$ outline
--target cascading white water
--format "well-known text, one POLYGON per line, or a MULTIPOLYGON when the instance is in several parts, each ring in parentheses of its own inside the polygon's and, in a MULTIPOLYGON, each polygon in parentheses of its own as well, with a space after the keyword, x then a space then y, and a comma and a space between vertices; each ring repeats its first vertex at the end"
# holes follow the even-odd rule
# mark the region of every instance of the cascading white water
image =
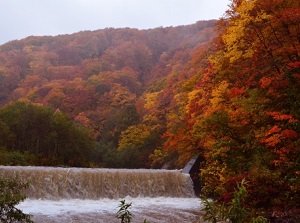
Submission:
POLYGON ((132 170, 122 169, 117 169, 65 168, 43 167, 22 167, 2 166, 0 169, 0 175, 8 177, 14 176, 30 183, 29 189, 25 192, 28 198, 56 200, 66 198, 71 199, 88 199, 111 198, 121 198, 126 196, 135 197, 157 197, 161 196, 170 197, 194 197, 193 186, 189 175, 184 174, 177 170, 156 170, 136 169, 132 170))
POLYGON ((42 167, 28 167, 0 166, 0 176, 5 177, 17 177, 24 181, 29 181, 31 186, 24 192, 29 199, 20 204, 20 208, 34 215, 35 222, 117 222, 114 216, 120 200, 123 199, 133 202, 134 212, 139 212, 138 216, 142 219, 144 216, 153 223, 158 222, 193 222, 194 218, 196 223, 199 217, 195 214, 199 209, 200 201, 194 196, 193 183, 188 174, 185 174, 178 170, 154 170, 138 169, 130 170, 126 169, 72 168, 42 167))

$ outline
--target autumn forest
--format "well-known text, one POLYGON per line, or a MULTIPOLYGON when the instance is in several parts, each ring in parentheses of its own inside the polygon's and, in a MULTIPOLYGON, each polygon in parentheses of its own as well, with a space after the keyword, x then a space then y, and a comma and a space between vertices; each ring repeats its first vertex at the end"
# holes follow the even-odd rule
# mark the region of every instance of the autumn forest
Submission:
POLYGON ((127 28, 118 29, 110 28, 94 31, 85 31, 69 35, 30 37, 0 45, 0 165, 27 165, 132 168, 181 168, 195 155, 201 156, 201 189, 206 196, 225 203, 231 201, 237 182, 247 181, 248 197, 243 201, 245 206, 253 209, 253 215, 265 215, 272 222, 296 222, 300 214, 300 70, 300 2, 296 0, 233 0, 225 16, 219 20, 200 21, 192 25, 141 30, 127 28))

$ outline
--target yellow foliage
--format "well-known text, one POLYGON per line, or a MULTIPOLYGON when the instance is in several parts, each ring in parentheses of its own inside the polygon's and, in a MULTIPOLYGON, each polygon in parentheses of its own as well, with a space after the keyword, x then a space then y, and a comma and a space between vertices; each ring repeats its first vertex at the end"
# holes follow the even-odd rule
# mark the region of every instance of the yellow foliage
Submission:
POLYGON ((152 130, 153 129, 157 127, 159 127, 158 123, 159 123, 158 117, 154 114, 148 114, 150 115, 145 115, 143 118, 143 124, 147 125, 148 126, 152 126, 152 130))
POLYGON ((227 176, 226 175, 227 172, 226 165, 222 165, 217 161, 213 161, 215 162, 210 163, 209 167, 205 169, 202 169, 202 175, 204 179, 205 184, 202 190, 203 193, 206 194, 216 193, 219 195, 224 194, 225 190, 224 185, 226 181, 227 176))
POLYGON ((136 100, 136 95, 129 92, 128 88, 118 85, 114 87, 113 87, 109 93, 109 94, 111 98, 111 106, 116 107, 121 107, 126 105, 131 104, 136 100))
POLYGON ((254 13, 252 12, 256 6, 259 0, 253 0, 251 1, 242 1, 240 5, 235 9, 235 17, 231 19, 227 31, 223 34, 222 38, 225 44, 226 53, 225 54, 226 57, 230 58, 230 62, 233 62, 241 58, 249 58, 253 56, 255 49, 255 43, 251 39, 247 39, 247 34, 249 29, 253 30, 256 28, 255 25, 269 20, 271 16, 265 12, 261 10, 254 13))
POLYGON ((12 99, 15 100, 17 100, 21 98, 26 96, 27 94, 27 92, 24 88, 20 87, 18 88, 17 88, 13 91, 12 95, 12 99))
POLYGON ((189 102, 196 100, 198 100, 199 96, 199 94, 201 91, 202 90, 195 89, 193 90, 192 91, 188 93, 188 96, 189 102))
POLYGON ((147 128, 149 127, 143 124, 139 124, 137 125, 132 126, 128 127, 125 131, 124 130, 121 134, 119 142, 118 150, 120 150, 128 145, 133 145, 138 146, 143 144, 145 140, 151 133, 151 129, 147 128))
POLYGON ((7 69, 7 68, 0 66, 0 75, 4 77, 7 76, 7 72, 8 74, 7 69))
MULTIPOLYGON (((193 115, 198 115, 200 114, 195 114, 192 112, 195 112, 194 108, 196 107, 200 107, 198 108, 205 106, 207 103, 206 95, 203 95, 207 93, 206 91, 205 93, 203 89, 196 89, 188 93, 188 102, 186 103, 185 110, 186 113, 190 113, 191 117, 196 117, 193 115)), ((199 112, 199 110, 196 111, 199 112)))
POLYGON ((146 97, 144 106, 146 109, 150 109, 155 107, 157 100, 162 91, 157 91, 159 92, 147 93, 145 97, 146 97))
POLYGON ((47 95, 44 99, 44 100, 46 103, 51 105, 55 107, 59 107, 64 101, 66 97, 67 96, 63 93, 62 89, 58 88, 53 88, 47 95))
POLYGON ((226 81, 222 81, 219 85, 219 86, 214 89, 213 88, 212 95, 212 99, 210 99, 210 101, 212 105, 213 108, 217 107, 221 102, 225 101, 226 97, 229 92, 228 86, 229 88, 229 83, 226 81))
POLYGON ((75 121, 85 126, 85 127, 89 127, 91 123, 91 120, 88 118, 87 117, 85 113, 86 112, 80 112, 74 119, 75 121))

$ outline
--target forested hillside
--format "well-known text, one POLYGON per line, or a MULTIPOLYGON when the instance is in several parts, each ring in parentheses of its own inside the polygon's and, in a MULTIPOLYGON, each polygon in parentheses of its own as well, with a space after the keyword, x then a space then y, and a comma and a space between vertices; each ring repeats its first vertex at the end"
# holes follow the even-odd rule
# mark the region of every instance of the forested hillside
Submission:
MULTIPOLYGON (((182 73, 197 47, 208 44, 215 34, 215 21, 201 21, 193 25, 145 30, 140 30, 127 28, 121 29, 110 28, 96 31, 87 31, 69 35, 36 37, 32 36, 18 41, 13 41, 0 46, 0 103, 3 107, 1 112, 6 114, 15 110, 20 110, 7 115, 20 116, 14 120, 2 116, 3 128, 8 130, 3 132, 0 146, 9 151, 28 152, 39 157, 34 163, 41 165, 74 165, 114 167, 151 167, 149 156, 154 150, 162 145, 161 135, 166 127, 165 116, 169 101, 167 94, 160 99, 165 101, 163 105, 161 101, 159 121, 154 109, 158 93, 176 83, 178 79, 186 80, 192 73, 182 73), (52 109, 52 116, 58 113, 65 115, 87 131, 94 140, 94 146, 87 151, 81 142, 77 142, 81 154, 85 154, 85 162, 79 162, 72 153, 74 145, 63 146, 59 149, 52 143, 59 140, 60 134, 49 125, 53 117, 40 117, 43 109, 40 105, 52 109), (42 129, 42 139, 35 134, 42 129), (12 105, 15 101, 23 102, 12 105), (35 116, 39 119, 35 123, 35 116), (21 115, 28 112, 27 116, 21 115)), ((7 158, 5 163, 10 162, 7 158)))

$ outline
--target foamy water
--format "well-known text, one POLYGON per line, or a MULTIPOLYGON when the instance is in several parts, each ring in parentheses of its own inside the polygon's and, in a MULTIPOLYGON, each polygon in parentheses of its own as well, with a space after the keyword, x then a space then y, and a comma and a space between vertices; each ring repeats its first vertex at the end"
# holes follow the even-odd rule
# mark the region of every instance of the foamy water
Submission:
POLYGON ((27 197, 33 199, 45 199, 49 200, 68 199, 88 199, 95 200, 103 198, 117 199, 121 197, 129 196, 134 197, 195 197, 192 182, 189 175, 184 174, 177 170, 157 170, 137 169, 133 170, 119 169, 81 168, 36 167, 26 167, 4 166, 0 166, 0 176, 9 177, 15 176, 25 181, 31 182, 26 192, 27 197))
POLYGON ((121 200, 125 199, 127 203, 132 203, 132 208, 129 210, 135 215, 131 223, 142 223, 146 218, 148 222, 155 223, 198 223, 201 216, 201 203, 199 198, 195 197, 192 180, 188 174, 185 174, 178 170, 153 170, 139 169, 135 170, 117 169, 81 168, 34 167, 18 167, 12 166, 8 167, 0 166, 0 176, 7 177, 16 177, 30 183, 29 188, 24 192, 28 198, 17 206, 25 213, 33 215, 32 220, 37 223, 117 223, 121 222, 115 217, 121 200))
MULTIPOLYGON (((33 215, 33 220, 37 223, 77 223, 81 222, 92 223, 116 223, 121 221, 116 218, 116 215, 121 199, 110 199, 88 200, 73 199, 69 200, 36 200, 28 199, 18 205, 18 207, 25 213, 33 215)), ((125 197, 126 203, 132 203, 132 207, 130 210, 134 215, 132 222, 143 222, 145 218, 146 220, 152 223, 182 223, 186 222, 193 223, 199 222, 201 215, 201 201, 197 198, 169 198, 163 197, 149 198, 143 197, 137 198, 125 197)))

